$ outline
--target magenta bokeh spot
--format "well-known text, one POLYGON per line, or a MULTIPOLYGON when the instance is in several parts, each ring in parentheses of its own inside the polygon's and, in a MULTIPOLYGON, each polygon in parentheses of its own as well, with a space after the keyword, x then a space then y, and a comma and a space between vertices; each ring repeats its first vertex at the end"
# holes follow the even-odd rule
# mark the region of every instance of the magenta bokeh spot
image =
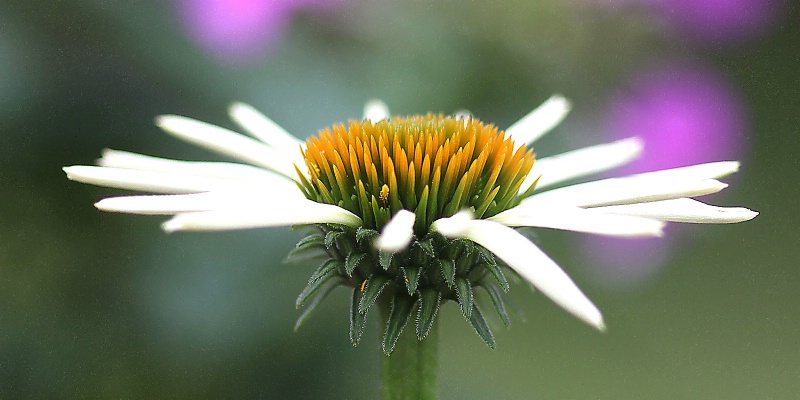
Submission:
MULTIPOLYGON (((615 171, 614 176, 723 160, 741 160, 745 154, 746 110, 735 86, 718 73, 707 68, 686 64, 672 64, 648 69, 632 78, 620 93, 614 96, 609 103, 604 130, 610 140, 639 135, 645 142, 645 151, 638 160, 615 171)), ((622 284, 640 282, 651 276, 669 258, 671 250, 681 242, 682 236, 693 228, 678 224, 670 224, 663 239, 624 239, 593 236, 586 239, 584 249, 593 273, 599 281, 611 284, 622 284)))
POLYGON ((622 172, 629 173, 668 168, 717 160, 740 158, 746 130, 745 108, 736 88, 727 79, 707 68, 684 64, 654 67, 649 69, 630 80, 626 87, 610 101, 605 124, 609 139, 619 139, 632 136, 639 136, 645 139, 645 152, 638 160, 622 168, 622 172))
POLYGON ((178 0, 178 10, 181 21, 189 37, 208 53, 218 59, 234 64, 242 64, 260 60, 276 48, 282 39, 293 15, 297 10, 305 8, 328 8, 334 5, 342 4, 346 0, 178 0))

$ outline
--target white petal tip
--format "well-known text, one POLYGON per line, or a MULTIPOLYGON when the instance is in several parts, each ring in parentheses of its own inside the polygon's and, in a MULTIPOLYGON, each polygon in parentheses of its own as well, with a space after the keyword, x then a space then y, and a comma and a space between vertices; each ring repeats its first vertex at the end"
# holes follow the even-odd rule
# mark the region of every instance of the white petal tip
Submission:
POLYGON ((98 209, 102 211, 110 211, 108 205, 107 207, 107 203, 106 198, 95 203, 94 202, 94 206, 98 209))
POLYGON ((744 208, 742 208, 740 213, 738 217, 734 222, 741 222, 748 221, 753 219, 760 214, 758 212, 744 208))
POLYGON ((169 131, 176 129, 176 124, 179 124, 185 120, 185 117, 174 115, 159 115, 154 118, 154 122, 156 126, 164 130, 169 131))
POLYGON ((248 111, 253 110, 253 107, 248 104, 241 102, 234 102, 229 105, 228 110, 229 114, 233 115, 248 111))
POLYGON ((177 218, 173 218, 161 224, 161 228, 167 233, 172 233, 183 229, 183 225, 180 220, 175 219, 177 218))
POLYGON ((413 238, 413 228, 415 220, 415 214, 407 210, 400 210, 387 224, 384 228, 381 234, 374 243, 374 246, 381 251, 393 253, 401 251, 406 248, 413 238))
POLYGON ((597 330, 603 333, 607 332, 607 327, 604 321, 602 320, 599 321, 593 325, 597 330))
POLYGON ((463 210, 451 217, 443 218, 435 221, 431 224, 431 228, 436 231, 447 237, 456 237, 462 234, 468 226, 467 222, 474 218, 471 212, 467 210, 463 210))
POLYGON ((380 100, 374 99, 369 101, 365 104, 364 111, 364 118, 373 122, 377 122, 381 120, 388 119, 390 115, 389 110, 387 104, 380 100))
POLYGON ((637 153, 642 151, 643 150, 645 146, 645 140, 639 137, 632 137, 619 141, 626 144, 630 146, 633 151, 634 149, 637 153))
POLYGON ((557 110, 565 114, 571 110, 572 106, 571 101, 561 94, 553 94, 544 104, 550 107, 555 111, 557 110))
POLYGON ((89 169, 98 168, 93 166, 87 166, 77 165, 75 166, 70 166, 62 167, 62 171, 66 173, 68 179, 70 180, 82 182, 82 177, 89 173, 89 169))

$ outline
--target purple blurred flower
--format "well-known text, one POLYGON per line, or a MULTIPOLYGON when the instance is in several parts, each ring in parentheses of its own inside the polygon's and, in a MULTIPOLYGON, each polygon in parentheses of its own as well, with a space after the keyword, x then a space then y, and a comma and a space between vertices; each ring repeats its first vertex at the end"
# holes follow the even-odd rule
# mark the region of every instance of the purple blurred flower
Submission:
POLYGON ((347 0, 178 0, 178 9, 181 21, 189 37, 214 57, 232 64, 246 64, 262 59, 277 47, 286 32, 292 15, 300 9, 309 8, 329 8, 343 3, 347 0))
MULTIPOLYGON (((638 160, 622 168, 620 173, 635 173, 721 160, 739 160, 743 158, 746 127, 746 111, 735 87, 723 77, 711 70, 693 65, 682 64, 656 67, 645 71, 630 81, 625 92, 619 94, 610 101, 605 124, 608 140, 614 140, 635 135, 645 139, 645 150, 638 160)), ((676 245, 681 235, 692 227, 682 230, 668 229, 664 239, 617 239, 602 237, 592 237, 586 240, 585 251, 597 269, 593 271, 599 281, 611 284, 622 284, 639 282, 651 276, 669 257, 670 249, 676 245)))
POLYGON ((781 11, 781 3, 776 0, 654 0, 651 4, 656 12, 669 21, 678 32, 693 39, 708 42, 731 41, 738 41, 756 36, 764 31, 775 22, 781 11))
POLYGON ((735 43, 761 35, 777 22, 785 12, 785 6, 783 0, 572 0, 574 4, 617 13, 631 10, 648 9, 656 17, 664 21, 674 33, 701 43, 719 44, 723 42, 735 43))

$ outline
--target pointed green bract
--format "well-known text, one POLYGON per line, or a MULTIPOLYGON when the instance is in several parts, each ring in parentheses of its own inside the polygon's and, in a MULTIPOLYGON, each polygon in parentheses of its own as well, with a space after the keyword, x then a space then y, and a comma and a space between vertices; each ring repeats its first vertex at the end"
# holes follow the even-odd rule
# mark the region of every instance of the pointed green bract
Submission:
POLYGON ((301 258, 310 258, 309 256, 325 255, 324 251, 326 247, 324 244, 324 236, 318 233, 314 233, 302 239, 298 242, 293 250, 291 250, 287 256, 287 260, 297 260, 301 258), (317 254, 310 254, 315 253, 317 254))
POLYGON ((491 331, 486 321, 478 308, 473 303, 473 308, 470 315, 469 320, 471 324, 475 330, 478 334, 490 348, 494 349, 496 345, 495 340, 491 331))
POLYGON ((398 338, 406 325, 412 310, 414 302, 412 298, 404 295, 398 295, 393 298, 391 312, 387 321, 387 325, 382 344, 382 347, 385 354, 390 355, 393 350, 398 338))
POLYGON ((358 288, 354 288, 351 296, 350 319, 350 340, 353 346, 357 346, 360 340, 364 330, 366 318, 365 314, 360 313, 358 309, 362 299, 362 291, 358 288))
POLYGON ((298 296, 296 300, 296 307, 298 308, 305 303, 305 301, 316 293, 327 283, 332 280, 340 280, 338 274, 332 271, 332 272, 320 277, 314 281, 308 284, 304 289, 298 296))
POLYGON ((420 267, 415 267, 410 266, 402 268, 405 278, 406 285, 408 290, 408 294, 411 295, 416 291, 419 282, 420 272, 420 267))
POLYGON ((365 314, 369 308, 373 305, 376 300, 385 287, 390 283, 391 279, 389 276, 380 274, 373 274, 366 282, 363 289, 363 296, 359 304, 358 310, 360 314, 365 314))
POLYGON ((441 296, 441 292, 432 288, 425 288, 420 291, 420 302, 418 310, 416 328, 417 338, 422 341, 428 334, 435 321, 436 315, 440 307, 441 296))
POLYGON ((440 267, 441 273, 448 285, 451 289, 455 284, 455 264, 453 260, 445 259, 438 260, 440 267))
POLYGON ((470 318, 471 313, 473 308, 473 295, 472 288, 470 282, 466 279, 459 277, 455 281, 455 285, 458 303, 459 303, 462 313, 466 318, 470 318))
POLYGON ((336 240, 340 237, 346 233, 342 231, 333 230, 328 232, 327 232, 324 239, 324 243, 327 248, 330 248, 334 246, 336 240))
POLYGON ((426 238, 428 239, 416 241, 415 245, 422 249, 428 257, 432 258, 436 258, 436 252, 434 248, 433 238, 426 238))
POLYGON ((295 323, 294 329, 295 333, 303 323, 316 311, 317 307, 327 296, 331 291, 341 284, 341 282, 335 280, 331 280, 314 294, 310 302, 307 303, 303 311, 295 323))
MULTIPOLYGON (((309 318, 320 301, 326 297, 325 291, 333 288, 326 285, 344 285, 354 289, 356 303, 351 305, 353 314, 350 319, 351 341, 355 346, 359 341, 363 332, 364 316, 377 301, 391 303, 395 297, 407 297, 413 302, 419 302, 416 312, 416 335, 423 339, 438 314, 438 309, 443 302, 456 301, 463 315, 479 328, 483 317, 471 315, 475 307, 475 286, 481 286, 486 290, 496 311, 505 325, 510 322, 507 308, 510 304, 503 291, 508 289, 508 281, 503 270, 506 266, 498 261, 492 253, 471 241, 460 239, 449 239, 437 233, 428 234, 421 238, 414 236, 406 249, 393 253, 379 251, 372 245, 379 233, 375 230, 361 227, 355 229, 339 225, 325 224, 316 227, 321 231, 305 238, 298 246, 302 248, 313 247, 324 252, 327 258, 310 277, 309 284, 297 299, 297 306, 308 304, 298 320, 298 325, 309 318)), ((482 338, 486 341, 488 328, 482 331, 482 338)))
POLYGON ((313 273, 308 282, 310 284, 311 284, 325 277, 337 273, 338 269, 342 267, 342 262, 338 260, 334 259, 328 259, 313 273))
MULTIPOLYGON (((480 265, 490 273, 504 291, 506 292, 509 290, 510 286, 508 281, 494 257, 490 252, 491 258, 487 258, 491 261, 486 261, 487 257, 484 257, 482 252, 482 258, 485 262, 480 265)), ((486 250, 481 247, 478 248, 488 253, 488 250, 486 250)))
POLYGON ((380 233, 376 230, 362 227, 357 227, 355 237, 357 243, 362 244, 370 244, 368 243, 380 233))
POLYGON ((492 303, 496 311, 502 322, 506 326, 510 326, 510 319, 507 312, 505 304, 503 300, 503 294, 500 289, 495 283, 491 282, 481 282, 480 285, 485 291, 489 296, 492 303))
POLYGON ((348 277, 351 277, 353 274, 353 272, 366 257, 366 253, 357 252, 353 252, 348 254, 346 258, 345 265, 345 272, 348 277))
POLYGON ((380 252, 379 257, 379 261, 381 266, 384 270, 388 270, 390 268, 394 254, 395 253, 384 252, 380 252))

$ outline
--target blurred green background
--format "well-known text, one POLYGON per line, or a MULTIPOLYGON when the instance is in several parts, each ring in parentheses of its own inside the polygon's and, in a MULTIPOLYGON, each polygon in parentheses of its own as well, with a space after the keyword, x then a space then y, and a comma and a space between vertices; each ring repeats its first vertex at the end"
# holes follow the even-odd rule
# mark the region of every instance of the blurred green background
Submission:
MULTIPOLYGON (((505 128, 553 93, 563 93, 576 103, 569 119, 535 147, 542 156, 619 137, 662 133, 668 122, 690 115, 688 134, 688 146, 668 153, 671 162, 683 164, 688 153, 743 160, 742 172, 727 180, 732 187, 709 200, 717 204, 746 206, 762 213, 755 220, 737 225, 692 227, 669 232, 662 246, 643 251, 650 261, 611 258, 626 268, 600 270, 604 256, 576 234, 539 232, 542 247, 567 270, 604 313, 610 330, 600 335, 520 284, 511 293, 525 314, 506 329, 494 320, 497 350, 488 349, 450 303, 442 314, 439 392, 442 399, 792 399, 800 397, 800 239, 797 232, 800 138, 800 10, 792 3, 765 0, 705 1, 699 11, 684 1, 512 1, 500 2, 344 1, 224 1, 121 2, 96 0, 10 1, 0 3, 0 398, 210 398, 374 399, 379 394, 379 331, 376 321, 359 348, 348 344, 348 294, 339 291, 296 333, 294 300, 315 266, 281 262, 300 234, 285 228, 221 233, 164 234, 158 227, 163 218, 100 213, 91 204, 118 191, 68 182, 61 166, 92 163, 105 147, 183 159, 215 159, 213 155, 171 138, 152 125, 153 117, 164 112, 185 115, 233 128, 224 111, 231 101, 247 101, 302 138, 330 124, 359 116, 365 100, 383 98, 396 114, 465 110, 505 128), (710 111, 680 108, 684 101, 655 102, 656 109, 614 108, 625 96, 649 90, 645 81, 670 64, 683 66, 666 75, 667 87, 680 87, 686 67, 723 85, 721 94, 689 80, 688 99, 705 98, 710 111), (617 124, 633 109, 638 113, 627 126, 617 124), (708 129, 721 132, 711 139, 699 137, 708 129), (621 126, 642 132, 610 132, 621 126)), ((679 132, 666 129, 668 142, 679 132)))

